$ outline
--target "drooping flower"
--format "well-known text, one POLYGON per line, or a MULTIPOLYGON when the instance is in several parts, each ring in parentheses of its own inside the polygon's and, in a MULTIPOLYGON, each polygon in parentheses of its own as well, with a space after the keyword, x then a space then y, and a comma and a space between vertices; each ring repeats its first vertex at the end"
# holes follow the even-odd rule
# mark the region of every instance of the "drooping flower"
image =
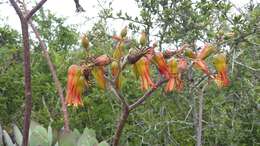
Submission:
POLYGON ((205 45, 200 51, 197 56, 197 60, 198 59, 204 60, 205 59, 216 50, 214 46, 210 44, 205 44, 205 45))
POLYGON ((207 64, 206 65, 205 59, 215 51, 215 47, 213 45, 209 44, 205 44, 205 46, 197 53, 196 58, 193 58, 193 64, 196 69, 200 70, 210 77, 211 78, 213 78, 213 76, 212 76, 207 64))
POLYGON ((66 103, 67 105, 71 105, 76 106, 83 105, 83 103, 81 97, 86 88, 84 75, 83 74, 81 70, 81 67, 77 65, 71 65, 68 70, 68 75, 67 88, 66 103))
POLYGON ((175 58, 171 58, 168 63, 169 73, 170 73, 170 77, 165 87, 165 92, 170 92, 174 90, 179 91, 181 91, 183 88, 183 81, 181 79, 181 75, 180 71, 178 67, 179 65, 177 64, 179 64, 175 58))
POLYGON ((140 78, 141 80, 141 88, 143 91, 148 89, 149 87, 153 87, 154 89, 155 85, 151 79, 150 77, 149 66, 149 62, 147 58, 145 57, 140 58, 134 65, 133 63, 134 67, 134 70, 135 68, 136 72, 140 78))
POLYGON ((227 69, 226 58, 225 54, 218 54, 213 57, 213 64, 217 71, 217 75, 215 75, 214 81, 215 81, 218 87, 224 87, 229 85, 229 81, 227 73, 228 72, 227 69))
POLYGON ((113 61, 111 64, 111 69, 112 75, 115 79, 116 76, 116 81, 115 82, 117 90, 118 89, 120 89, 122 84, 121 85, 122 80, 122 76, 120 72, 120 66, 118 61, 113 61))
POLYGON ((169 78, 169 73, 167 64, 165 60, 162 52, 159 52, 155 53, 155 54, 153 58, 154 61, 157 66, 160 73, 162 75, 167 79, 169 78))
POLYGON ((106 82, 104 74, 104 66, 94 66, 92 70, 92 74, 94 77, 96 81, 96 82, 101 89, 105 90, 106 86, 106 82))

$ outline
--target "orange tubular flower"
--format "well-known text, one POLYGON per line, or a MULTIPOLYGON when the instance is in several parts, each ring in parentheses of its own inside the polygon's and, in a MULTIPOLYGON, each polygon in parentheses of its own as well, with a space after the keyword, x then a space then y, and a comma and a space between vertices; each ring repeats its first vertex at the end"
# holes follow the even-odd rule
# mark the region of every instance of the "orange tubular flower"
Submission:
POLYGON ((215 47, 213 45, 209 44, 205 44, 204 48, 202 48, 200 52, 198 54, 197 58, 202 60, 206 59, 209 55, 215 51, 215 47))
POLYGON ((165 60, 162 52, 158 52, 157 54, 156 52, 153 58, 153 59, 156 64, 161 75, 162 75, 167 79, 169 78, 169 74, 168 67, 165 60))
POLYGON ((168 82, 165 87, 165 92, 170 92, 174 90, 181 91, 183 88, 183 81, 181 79, 181 74, 178 68, 179 65, 178 64, 176 59, 173 58, 169 60, 168 65, 169 70, 170 74, 170 78, 168 82))
POLYGON ((149 68, 149 62, 147 58, 145 57, 143 57, 141 58, 134 64, 134 68, 138 74, 138 75, 141 79, 141 88, 143 91, 148 89, 149 87, 153 87, 154 89, 155 85, 152 81, 150 77, 149 68))
POLYGON ((82 107, 83 103, 81 97, 86 87, 85 83, 85 79, 83 73, 81 71, 81 67, 77 65, 71 65, 68 70, 68 74, 67 89, 66 101, 67 105, 72 105, 78 107, 76 106, 81 105, 82 107))
POLYGON ((217 74, 214 79, 218 87, 225 87, 229 85, 229 82, 227 70, 226 58, 225 54, 218 54, 213 57, 213 63, 218 73, 217 74))
POLYGON ((101 89, 105 90, 106 86, 106 81, 104 75, 104 66, 97 66, 93 67, 92 71, 92 75, 93 75, 98 85, 101 89))

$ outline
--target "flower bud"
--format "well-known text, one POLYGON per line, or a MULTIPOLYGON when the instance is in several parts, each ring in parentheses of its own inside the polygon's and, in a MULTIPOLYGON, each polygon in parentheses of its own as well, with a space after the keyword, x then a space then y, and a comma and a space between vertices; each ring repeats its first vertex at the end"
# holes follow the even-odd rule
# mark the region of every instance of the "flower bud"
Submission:
POLYGON ((121 31, 120 35, 122 39, 123 38, 126 37, 127 33, 127 26, 125 26, 121 31))
POLYGON ((89 46, 89 41, 87 35, 84 34, 82 38, 81 39, 82 46, 86 49, 84 50, 87 50, 89 46))
POLYGON ((145 32, 142 32, 141 35, 140 39, 140 43, 142 47, 146 46, 147 42, 147 36, 145 32))
POLYGON ((111 63, 111 60, 109 56, 105 54, 103 55, 102 55, 98 57, 94 60, 94 64, 97 66, 103 66, 107 65, 111 63))

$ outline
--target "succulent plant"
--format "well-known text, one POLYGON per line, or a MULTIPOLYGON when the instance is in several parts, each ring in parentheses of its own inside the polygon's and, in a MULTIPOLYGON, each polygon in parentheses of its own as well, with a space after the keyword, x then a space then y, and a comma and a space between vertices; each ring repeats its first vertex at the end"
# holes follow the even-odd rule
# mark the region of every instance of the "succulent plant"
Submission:
MULTIPOLYGON (((77 129, 75 129, 68 133, 62 133, 58 136, 49 124, 48 129, 46 129, 42 126, 36 122, 32 121, 30 126, 29 137, 29 146, 53 146, 51 145, 58 146, 109 146, 108 142, 103 141, 99 143, 96 137, 95 131, 86 127, 81 135, 77 129)), ((0 124, 0 146, 18 146, 22 145, 22 134, 20 130, 17 125, 13 125, 13 133, 11 133, 15 136, 11 138, 11 136, 4 129, 3 131, 0 124)))

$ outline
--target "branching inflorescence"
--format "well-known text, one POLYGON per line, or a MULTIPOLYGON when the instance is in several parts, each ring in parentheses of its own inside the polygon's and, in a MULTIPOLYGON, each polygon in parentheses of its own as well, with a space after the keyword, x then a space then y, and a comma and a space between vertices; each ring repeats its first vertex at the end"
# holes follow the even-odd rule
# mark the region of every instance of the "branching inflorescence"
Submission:
POLYGON ((210 80, 214 80, 216 84, 219 88, 228 86, 229 82, 227 74, 227 67, 225 54, 216 54, 213 58, 213 64, 218 74, 213 74, 210 70, 205 60, 205 59, 216 51, 215 45, 211 44, 205 43, 204 47, 198 51, 193 51, 188 44, 184 44, 181 48, 174 51, 169 50, 162 52, 156 52, 157 43, 155 43, 149 48, 147 37, 145 32, 142 32, 139 41, 139 45, 134 48, 130 48, 127 54, 125 54, 126 50, 124 50, 127 39, 127 27, 124 27, 119 36, 114 36, 112 37, 117 43, 111 56, 107 54, 95 57, 89 53, 89 40, 85 34, 82 38, 82 45, 86 51, 86 57, 83 63, 76 65, 71 65, 68 71, 67 94, 66 101, 68 105, 78 106, 82 106, 83 104, 81 97, 83 93, 89 86, 90 79, 94 77, 96 83, 102 90, 109 89, 113 92, 122 105, 122 111, 114 138, 113 145, 118 145, 121 133, 130 111, 137 107, 159 87, 166 83, 164 90, 166 92, 173 92, 171 91, 181 92, 184 88, 184 81, 182 75, 188 68, 188 64, 196 69, 201 71, 208 76, 210 80), (122 71, 126 69, 127 65, 131 67, 135 75, 139 78, 141 90, 146 93, 132 104, 128 103, 127 99, 125 99, 121 93, 123 76, 122 71), (155 83, 151 76, 150 68, 152 63, 155 65, 160 75, 160 80, 155 83), (105 73, 106 68, 111 70, 111 76, 105 73))

